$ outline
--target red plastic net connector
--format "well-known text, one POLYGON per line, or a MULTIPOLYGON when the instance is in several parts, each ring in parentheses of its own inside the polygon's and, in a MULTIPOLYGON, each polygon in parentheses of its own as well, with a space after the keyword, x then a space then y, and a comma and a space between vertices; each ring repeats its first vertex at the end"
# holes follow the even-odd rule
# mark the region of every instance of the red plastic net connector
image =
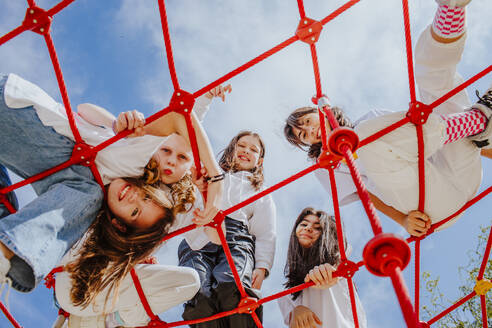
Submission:
POLYGON ((421 125, 425 123, 432 112, 432 108, 427 105, 420 102, 413 102, 415 103, 410 103, 410 107, 406 115, 410 120, 410 121, 416 125, 421 125))
POLYGON ((190 115, 192 111, 195 100, 192 94, 187 92, 179 89, 174 92, 169 104, 170 110, 185 115, 190 115))
POLYGON ((56 283, 55 277, 56 273, 62 272, 65 269, 63 268, 65 267, 61 266, 53 269, 44 279, 45 280, 44 284, 46 287, 46 288, 50 289, 55 286, 55 281, 56 283))
POLYGON ((363 256, 365 264, 368 270, 375 275, 380 276, 389 276, 388 268, 391 267, 390 264, 396 262, 397 266, 402 270, 408 265, 411 257, 411 251, 406 241, 402 237, 389 233, 383 233, 376 236, 367 243, 363 251, 363 256))
POLYGON ((426 322, 424 322, 420 321, 419 324, 420 324, 419 328, 429 328, 431 327, 430 324, 429 324, 426 322))
POLYGON ((250 314, 254 312, 260 305, 257 301, 257 299, 252 297, 246 297, 242 299, 241 300, 238 305, 238 313, 245 314, 243 313, 248 313, 250 314))
POLYGON ((342 157, 344 154, 344 148, 347 147, 351 150, 352 153, 355 152, 358 147, 359 143, 359 139, 357 135, 353 129, 344 127, 338 127, 333 130, 330 134, 328 140, 328 148, 330 152, 342 157))
POLYGON ((84 166, 90 166, 95 163, 94 162, 97 154, 93 149, 94 147, 87 144, 83 142, 79 143, 78 143, 74 146, 71 158, 77 163, 84 166))
POLYGON ((296 34, 299 38, 302 41, 309 44, 313 44, 317 42, 323 27, 322 23, 307 17, 301 19, 296 31, 296 34))
POLYGON ((225 219, 225 216, 223 211, 219 211, 216 215, 212 221, 205 226, 208 226, 216 228, 220 226, 225 219))
POLYGON ((342 157, 333 153, 329 151, 325 151, 320 154, 320 155, 317 160, 317 162, 321 168, 330 169, 334 169, 338 167, 342 158, 342 157))
POLYGON ((340 277, 349 278, 353 277, 355 273, 359 270, 359 266, 354 262, 347 260, 345 260, 339 264, 338 268, 337 268, 335 276, 340 277))
POLYGON ((49 33, 50 28, 52 20, 52 17, 48 15, 47 11, 37 6, 32 6, 27 9, 26 14, 24 20, 21 24, 28 29, 36 33, 43 35, 49 33))

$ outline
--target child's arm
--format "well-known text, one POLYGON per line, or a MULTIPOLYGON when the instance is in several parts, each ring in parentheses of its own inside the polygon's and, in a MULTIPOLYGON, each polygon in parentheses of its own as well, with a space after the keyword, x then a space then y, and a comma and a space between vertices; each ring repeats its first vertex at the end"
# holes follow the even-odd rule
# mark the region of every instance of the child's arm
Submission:
POLYGON ((145 123, 145 118, 143 114, 135 110, 120 113, 117 118, 111 113, 102 107, 88 103, 77 105, 78 114, 85 120, 93 125, 106 127, 108 128, 112 128, 115 134, 125 130, 135 130, 133 134, 129 135, 129 137, 140 136, 144 135, 144 131, 143 127, 145 123))
POLYGON ((255 268, 253 272, 252 287, 260 290, 263 281, 267 276, 273 264, 276 244, 276 209, 273 200, 269 194, 255 203, 254 212, 252 217, 249 222, 249 230, 250 234, 255 236, 255 268))
POLYGON ((420 212, 416 210, 411 212, 406 215, 394 208, 386 204, 376 196, 371 193, 369 193, 370 198, 376 208, 384 214, 392 219, 399 224, 405 228, 410 235, 419 237, 426 234, 431 225, 431 219, 424 213, 420 212))

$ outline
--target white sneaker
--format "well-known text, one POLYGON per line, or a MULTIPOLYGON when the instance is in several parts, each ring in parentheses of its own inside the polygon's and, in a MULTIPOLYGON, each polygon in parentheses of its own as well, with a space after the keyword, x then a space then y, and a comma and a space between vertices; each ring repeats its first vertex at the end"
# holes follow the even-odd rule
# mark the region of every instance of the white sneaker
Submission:
POLYGON ((12 284, 12 283, 11 279, 7 277, 7 274, 10 269, 11 265, 9 260, 0 252, 0 297, 3 293, 3 289, 7 286, 7 289, 5 295, 5 299, 6 307, 9 308, 8 300, 10 291, 12 284))
POLYGON ((101 315, 95 316, 78 316, 71 314, 70 315, 68 319, 68 328, 105 328, 105 317, 101 315))
POLYGON ((464 7, 472 0, 437 0, 435 1, 439 4, 437 5, 446 5, 450 7, 464 7))
POLYGON ((486 116, 488 121, 485 130, 477 134, 468 137, 477 147, 485 149, 492 149, 492 85, 480 98, 478 91, 476 91, 477 97, 480 99, 470 109, 478 109, 486 116))

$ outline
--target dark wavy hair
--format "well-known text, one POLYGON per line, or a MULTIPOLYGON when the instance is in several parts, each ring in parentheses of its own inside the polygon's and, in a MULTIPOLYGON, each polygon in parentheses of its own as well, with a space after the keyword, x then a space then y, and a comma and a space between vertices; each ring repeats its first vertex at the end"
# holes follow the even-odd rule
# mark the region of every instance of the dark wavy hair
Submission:
MULTIPOLYGON (((232 139, 228 145, 221 153, 222 154, 219 161, 220 166, 225 173, 230 171, 235 172, 239 171, 237 167, 237 163, 235 163, 234 156, 237 144, 240 138, 247 136, 252 136, 256 138, 259 142, 261 148, 260 151, 260 159, 263 159, 265 155, 265 147, 264 143, 259 134, 249 131, 241 131, 234 137, 232 139)), ((262 186, 264 181, 263 164, 262 163, 251 170, 252 176, 248 178, 254 188, 258 191, 262 186)))
POLYGON ((138 187, 156 203, 164 209, 164 216, 151 227, 144 229, 137 229, 124 223, 124 221, 116 217, 105 203, 94 221, 88 230, 87 238, 83 239, 80 251, 76 259, 66 265, 65 269, 70 275, 72 282, 70 294, 72 302, 75 306, 87 307, 103 289, 109 286, 109 290, 105 302, 105 306, 109 296, 113 291, 113 301, 117 298, 120 282, 130 271, 134 266, 150 256, 161 243, 162 238, 167 234, 175 218, 173 210, 165 207, 165 192, 161 190, 145 184, 141 180, 133 179, 125 179, 138 187), (118 228, 112 222, 113 218, 117 220, 124 229, 118 228))
MULTIPOLYGON (((338 265, 340 261, 340 257, 338 241, 335 218, 327 214, 326 212, 309 207, 306 207, 299 215, 293 227, 290 238, 287 257, 287 261, 284 270, 284 274, 288 281, 283 285, 287 288, 291 288, 303 283, 306 276, 312 268, 318 265, 326 263, 333 265, 338 265), (313 245, 309 248, 303 248, 300 244, 296 235, 296 230, 298 226, 307 215, 313 215, 319 218, 321 233, 319 237, 313 245)), ((292 299, 297 299, 301 293, 301 291, 292 294, 292 299)))
MULTIPOLYGON (((288 142, 302 150, 307 152, 310 159, 316 160, 321 153, 321 149, 322 143, 318 143, 310 145, 303 142, 298 137, 293 131, 294 128, 301 129, 301 120, 304 115, 312 113, 317 113, 318 109, 314 107, 301 107, 296 109, 290 114, 286 120, 284 128, 284 135, 288 142)), ((353 124, 342 109, 338 107, 334 106, 329 108, 333 113, 337 121, 340 126, 353 128, 353 124)))

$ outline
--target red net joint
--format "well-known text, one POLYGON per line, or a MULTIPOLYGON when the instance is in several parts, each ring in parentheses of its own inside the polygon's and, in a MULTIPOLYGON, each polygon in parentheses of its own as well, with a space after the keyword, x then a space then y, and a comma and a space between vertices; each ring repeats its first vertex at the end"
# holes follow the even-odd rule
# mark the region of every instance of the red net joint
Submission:
POLYGON ((195 100, 192 94, 189 93, 185 91, 179 89, 174 92, 169 105, 170 109, 175 112, 179 113, 183 115, 190 115, 192 111, 195 100))
POLYGON ((333 129, 328 138, 328 148, 332 154, 333 153, 339 156, 343 156, 344 152, 344 148, 347 147, 352 151, 350 152, 355 152, 359 144, 359 139, 356 133, 351 128, 341 127, 333 129))
POLYGON ((32 6, 27 9, 25 17, 22 25, 28 29, 36 33, 43 35, 49 33, 50 28, 52 20, 52 17, 48 15, 47 11, 37 6, 32 6))
POLYGON ((335 275, 338 277, 350 278, 354 276, 355 272, 359 271, 359 266, 354 262, 347 260, 342 262, 341 262, 338 267, 335 275))
POLYGON ((83 142, 79 143, 78 143, 74 146, 71 158, 73 160, 78 164, 85 166, 91 166, 94 162, 97 154, 93 149, 94 147, 87 144, 83 142))
POLYGON ((408 264, 411 257, 411 250, 407 243, 402 237, 389 233, 384 233, 376 236, 367 243, 363 251, 363 256, 365 264, 368 270, 375 275, 380 276, 388 276, 391 272, 387 269, 395 263, 402 271, 408 264))
POLYGON ((416 102, 414 103, 410 103, 410 107, 406 115, 410 120, 410 121, 416 125, 421 125, 425 123, 432 112, 432 108, 427 105, 420 102, 416 102))
POLYGON ((420 321, 419 324, 419 328, 429 328, 431 327, 430 324, 429 324, 426 322, 424 322, 420 321))
POLYGON ((239 303, 237 309, 238 307, 238 313, 248 313, 250 314, 257 309, 260 305, 257 301, 257 299, 252 297, 244 297, 239 303))
POLYGON ((70 315, 71 314, 65 311, 61 308, 60 308, 58 312, 58 314, 64 316, 66 318, 68 318, 70 315))
POLYGON ((148 324, 146 327, 167 327, 168 325, 168 323, 164 321, 163 321, 157 317, 158 318, 153 318, 148 324))
POLYGON ((223 211, 219 211, 210 223, 209 223, 206 225, 212 227, 216 228, 220 226, 225 219, 225 215, 224 215, 223 211))
POLYGON ((322 23, 307 17, 300 20, 300 22, 295 33, 299 38, 302 41, 309 44, 313 44, 317 42, 323 27, 322 23))
POLYGON ((329 151, 325 151, 320 154, 320 155, 317 160, 318 164, 323 168, 328 169, 334 169, 338 167, 342 158, 342 157, 333 153, 329 151))
POLYGON ((480 279, 482 280, 477 280, 474 290, 475 291, 477 295, 481 295, 482 296, 486 294, 492 287, 492 283, 490 280, 486 279, 480 279))
POLYGON ((43 279, 45 280, 44 284, 48 290, 55 286, 55 282, 56 282, 55 278, 55 274, 63 271, 64 270, 63 267, 56 267, 43 279))

